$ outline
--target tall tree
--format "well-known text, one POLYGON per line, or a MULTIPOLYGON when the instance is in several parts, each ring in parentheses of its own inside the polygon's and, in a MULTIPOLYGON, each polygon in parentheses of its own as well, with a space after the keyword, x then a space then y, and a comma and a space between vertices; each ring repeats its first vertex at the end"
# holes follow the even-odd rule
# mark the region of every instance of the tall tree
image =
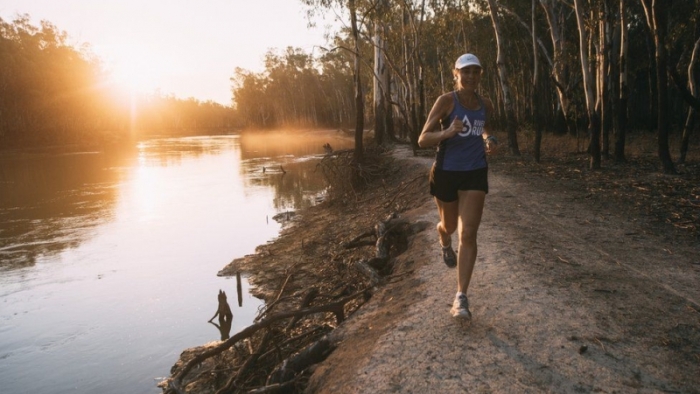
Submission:
POLYGON ((359 166, 363 161, 363 156, 364 150, 363 146, 364 124, 364 101, 361 78, 361 58, 359 44, 359 33, 357 21, 357 15, 356 0, 348 0, 348 9, 350 14, 351 26, 351 34, 353 38, 354 48, 354 62, 355 100, 356 109, 355 128, 355 144, 353 157, 355 165, 359 166))
POLYGON ((579 54, 583 79, 586 106, 588 121, 588 129, 589 141, 588 150, 590 162, 589 167, 592 169, 599 169, 601 165, 600 138, 600 118, 594 100, 594 94, 593 79, 591 73, 591 67, 588 55, 588 33, 586 21, 584 17, 584 11, 583 0, 575 0, 575 5, 576 17, 579 30, 579 54))
POLYGON ((364 151, 363 143, 364 129, 364 96, 362 86, 362 74, 361 72, 362 56, 360 52, 360 33, 357 18, 357 0, 301 0, 302 3, 313 8, 331 8, 334 6, 338 6, 348 11, 350 18, 350 34, 352 38, 353 69, 355 115, 355 134, 354 132, 355 144, 353 158, 354 162, 358 166, 362 163, 364 151))
POLYGON ((538 0, 544 11, 549 28, 553 51, 553 61, 552 78, 557 90, 560 110, 566 125, 570 132, 573 132, 572 128, 575 128, 575 124, 572 120, 572 113, 570 96, 571 92, 568 64, 566 57, 568 52, 566 34, 566 4, 560 0, 538 0))
POLYGON ((374 120, 375 139, 376 143, 382 145, 385 141, 385 136, 394 139, 393 130, 390 130, 390 125, 393 129, 391 107, 389 106, 390 96, 390 86, 389 67, 386 62, 387 44, 387 39, 386 14, 390 12, 388 0, 379 0, 377 4, 374 23, 373 22, 374 33, 373 37, 374 57, 373 97, 375 121, 374 120))
POLYGON ((511 154, 516 155, 520 155, 517 138, 515 116, 513 107, 509 82, 505 61, 504 44, 498 18, 498 7, 495 0, 488 0, 492 23, 496 39, 497 54, 497 58, 496 62, 498 70, 501 89, 503 97, 503 102, 506 119, 506 127, 508 138, 508 146, 511 154))
POLYGON ((616 64, 620 81, 615 85, 618 89, 615 99, 616 103, 615 108, 615 137, 614 160, 617 162, 625 162, 625 147, 627 127, 628 91, 628 77, 629 73, 628 60, 629 34, 627 20, 627 13, 626 0, 619 0, 619 43, 616 47, 620 50, 617 56, 618 60, 616 64))
POLYGON ((653 38, 655 53, 658 106, 657 118, 658 126, 658 155, 663 167, 663 172, 671 174, 676 173, 675 167, 670 155, 669 142, 669 130, 670 126, 668 108, 668 98, 667 55, 666 44, 667 22, 667 9, 672 5, 672 0, 660 1, 662 0, 640 0, 644 8, 647 22, 653 38))
MULTIPOLYGON (((689 145, 690 137, 697 121, 697 112, 691 104, 688 109, 688 112, 682 135, 680 150, 679 163, 684 165, 689 145)), ((695 44, 687 70, 688 76, 688 89, 691 95, 697 98, 700 98, 698 86, 697 87, 696 75, 699 71, 695 69, 700 55, 700 39, 699 37, 695 44)))
POLYGON ((541 145, 543 129, 543 107, 542 102, 543 94, 542 84, 539 77, 538 45, 538 41, 536 25, 536 0, 532 0, 531 5, 531 32, 532 40, 533 62, 532 97, 531 99, 532 103, 533 125, 535 129, 534 154, 535 161, 539 164, 541 157, 541 145))
POLYGON ((611 97, 612 73, 611 57, 612 45, 612 13, 610 9, 611 0, 605 0, 598 2, 596 10, 598 23, 597 70, 597 101, 596 106, 600 114, 602 139, 601 141, 602 149, 601 153, 604 159, 609 159, 609 136, 612 125, 611 97))

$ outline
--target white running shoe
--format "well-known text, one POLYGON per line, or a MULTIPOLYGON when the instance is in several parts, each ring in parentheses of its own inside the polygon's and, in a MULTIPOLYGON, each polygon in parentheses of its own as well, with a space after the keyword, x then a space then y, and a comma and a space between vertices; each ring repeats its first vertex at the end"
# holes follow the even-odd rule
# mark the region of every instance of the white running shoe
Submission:
POLYGON ((451 313, 453 317, 466 320, 471 320, 471 313, 469 310, 469 304, 468 299, 466 295, 461 293, 457 296, 456 296, 451 309, 451 313))

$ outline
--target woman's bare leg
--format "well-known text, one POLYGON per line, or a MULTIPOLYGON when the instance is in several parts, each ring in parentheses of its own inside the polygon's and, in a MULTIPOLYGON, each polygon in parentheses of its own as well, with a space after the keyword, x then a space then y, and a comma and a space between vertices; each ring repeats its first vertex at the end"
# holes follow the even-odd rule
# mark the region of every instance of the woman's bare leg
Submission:
POLYGON ((444 202, 436 198, 435 200, 440 218, 440 221, 436 227, 439 236, 440 244, 443 246, 447 246, 451 244, 451 236, 456 230, 458 226, 459 212, 459 206, 458 201, 450 202, 444 202))
POLYGON ((459 237, 458 260, 458 292, 466 294, 470 283, 477 255, 477 233, 481 221, 485 198, 485 193, 481 191, 468 190, 470 191, 459 191, 458 209, 459 213, 459 237))

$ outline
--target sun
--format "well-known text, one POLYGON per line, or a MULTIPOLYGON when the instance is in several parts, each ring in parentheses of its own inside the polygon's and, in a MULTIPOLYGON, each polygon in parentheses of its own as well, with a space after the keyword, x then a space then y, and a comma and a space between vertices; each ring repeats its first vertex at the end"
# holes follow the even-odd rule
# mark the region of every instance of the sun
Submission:
POLYGON ((157 69, 160 63, 154 58, 153 53, 146 50, 132 43, 124 42, 103 47, 99 54, 103 61, 109 80, 119 90, 132 94, 142 94, 151 93, 160 88, 160 76, 162 73, 157 69))
POLYGON ((146 59, 135 57, 130 57, 126 57, 117 59, 112 62, 109 68, 110 77, 115 84, 120 88, 126 90, 131 93, 150 93, 158 89, 158 74, 146 59))

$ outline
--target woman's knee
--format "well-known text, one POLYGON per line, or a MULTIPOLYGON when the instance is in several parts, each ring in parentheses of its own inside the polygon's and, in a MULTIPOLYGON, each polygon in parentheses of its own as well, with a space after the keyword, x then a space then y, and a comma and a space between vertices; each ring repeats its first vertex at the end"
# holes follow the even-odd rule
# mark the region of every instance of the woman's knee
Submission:
POLYGON ((452 223, 451 221, 444 221, 439 223, 438 222, 438 226, 442 228, 440 229, 443 230, 445 234, 449 234, 450 235, 454 233, 456 231, 457 227, 457 222, 452 223))
POLYGON ((461 243, 467 245, 476 244, 477 235, 478 227, 464 226, 460 230, 459 238, 461 243))

